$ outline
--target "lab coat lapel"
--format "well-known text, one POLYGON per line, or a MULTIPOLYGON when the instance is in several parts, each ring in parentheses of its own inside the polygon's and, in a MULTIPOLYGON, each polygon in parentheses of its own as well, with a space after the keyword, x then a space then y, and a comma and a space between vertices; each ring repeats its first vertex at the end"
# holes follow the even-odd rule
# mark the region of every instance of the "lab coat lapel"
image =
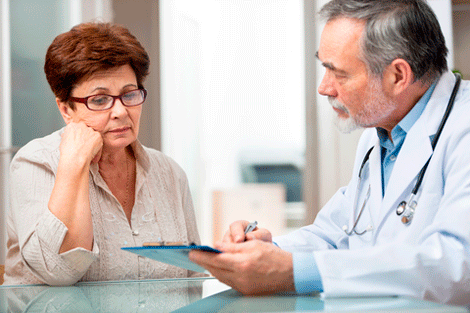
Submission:
POLYGON ((370 201, 370 212, 373 223, 377 225, 380 210, 382 201, 382 188, 381 157, 381 149, 380 144, 378 138, 371 153, 369 158, 370 170, 370 184, 371 188, 370 201))
POLYGON ((403 195, 405 191, 410 188, 410 185, 414 185, 417 177, 419 173, 432 154, 432 148, 429 135, 427 131, 424 119, 420 118, 410 130, 406 137, 393 169, 387 186, 382 205, 382 217, 385 217, 391 207, 395 207, 398 199, 407 201, 409 194, 403 195))

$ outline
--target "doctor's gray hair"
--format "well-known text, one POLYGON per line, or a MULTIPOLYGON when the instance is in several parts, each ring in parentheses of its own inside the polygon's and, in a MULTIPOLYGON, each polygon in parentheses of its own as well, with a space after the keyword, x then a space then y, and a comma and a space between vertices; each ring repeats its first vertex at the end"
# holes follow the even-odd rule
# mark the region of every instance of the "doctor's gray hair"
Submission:
POLYGON ((416 80, 421 80, 425 82, 430 82, 447 70, 447 63, 446 58, 448 51, 445 44, 445 40, 436 16, 425 0, 332 0, 323 6, 319 13, 327 22, 339 18, 349 18, 362 20, 366 22, 365 30, 362 36, 362 53, 361 57, 368 67, 370 72, 376 75, 382 75, 385 69, 394 59, 401 58, 408 62, 414 74, 416 80))

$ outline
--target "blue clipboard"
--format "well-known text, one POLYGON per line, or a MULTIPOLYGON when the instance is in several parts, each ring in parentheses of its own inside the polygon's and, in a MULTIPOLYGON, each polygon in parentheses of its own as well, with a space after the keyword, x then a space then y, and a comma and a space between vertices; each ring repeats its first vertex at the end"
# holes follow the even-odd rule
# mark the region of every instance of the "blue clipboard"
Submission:
POLYGON ((121 247, 122 250, 131 252, 154 260, 186 269, 203 273, 207 273, 207 271, 202 267, 190 261, 188 255, 190 250, 198 250, 216 253, 222 253, 218 250, 209 246, 199 245, 161 245, 159 246, 152 246, 130 247, 121 247))

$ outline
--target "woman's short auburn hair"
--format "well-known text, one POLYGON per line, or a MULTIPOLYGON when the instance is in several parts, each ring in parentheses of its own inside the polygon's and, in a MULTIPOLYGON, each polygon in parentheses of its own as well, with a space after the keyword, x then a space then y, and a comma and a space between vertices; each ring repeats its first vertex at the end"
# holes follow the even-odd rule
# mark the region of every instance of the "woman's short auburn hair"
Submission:
POLYGON ((129 64, 135 72, 138 87, 143 89, 143 82, 148 74, 150 62, 148 54, 137 39, 124 27, 116 24, 91 22, 93 23, 83 23, 75 26, 69 31, 57 36, 47 50, 44 68, 47 80, 55 96, 62 102, 68 102, 72 109, 74 109, 73 102, 69 101, 74 87, 96 73, 129 64))

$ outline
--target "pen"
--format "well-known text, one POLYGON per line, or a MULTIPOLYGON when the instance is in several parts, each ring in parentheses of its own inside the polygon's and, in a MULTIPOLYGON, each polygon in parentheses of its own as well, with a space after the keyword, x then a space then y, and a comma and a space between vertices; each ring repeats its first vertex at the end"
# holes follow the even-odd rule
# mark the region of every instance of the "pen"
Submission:
POLYGON ((246 234, 252 231, 256 228, 257 224, 257 221, 255 221, 253 222, 248 224, 245 230, 245 234, 246 234))

